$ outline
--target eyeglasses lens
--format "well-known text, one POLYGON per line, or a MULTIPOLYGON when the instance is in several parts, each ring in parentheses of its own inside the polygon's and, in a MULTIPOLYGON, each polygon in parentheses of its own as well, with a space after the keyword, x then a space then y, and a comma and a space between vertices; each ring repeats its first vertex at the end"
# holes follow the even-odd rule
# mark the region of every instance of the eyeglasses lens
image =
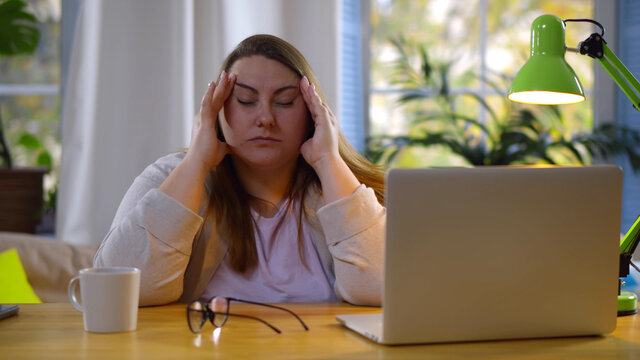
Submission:
POLYGON ((211 301, 209 305, 214 314, 213 320, 214 326, 220 327, 224 325, 227 320, 229 311, 229 302, 227 298, 221 297, 214 297, 211 301))
POLYGON ((196 301, 191 304, 188 309, 188 322, 190 327, 193 332, 200 332, 203 325, 206 320, 206 312, 203 308, 202 304, 196 301))

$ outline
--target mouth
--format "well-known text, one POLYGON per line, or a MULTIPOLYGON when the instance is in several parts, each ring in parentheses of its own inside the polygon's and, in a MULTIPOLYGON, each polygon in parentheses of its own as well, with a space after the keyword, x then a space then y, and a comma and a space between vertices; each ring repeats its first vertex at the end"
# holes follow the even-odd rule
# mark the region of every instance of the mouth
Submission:
POLYGON ((254 137, 249 140, 250 142, 258 144, 272 144, 280 142, 278 139, 266 136, 256 136, 258 137, 254 137))

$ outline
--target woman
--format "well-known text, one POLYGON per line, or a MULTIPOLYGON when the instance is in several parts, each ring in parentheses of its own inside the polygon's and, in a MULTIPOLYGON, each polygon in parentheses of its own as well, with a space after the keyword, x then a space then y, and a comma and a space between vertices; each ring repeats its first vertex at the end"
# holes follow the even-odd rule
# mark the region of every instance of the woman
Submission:
POLYGON ((316 77, 304 57, 290 44, 274 36, 257 34, 242 41, 224 62, 217 84, 211 82, 203 97, 199 114, 195 117, 189 150, 163 157, 147 168, 134 182, 122 201, 110 230, 94 259, 94 266, 135 266, 142 269, 140 305, 153 305, 223 296, 266 302, 302 301, 345 301, 362 305, 380 305, 381 299, 385 212, 383 205, 383 172, 365 160, 347 143, 317 84, 316 77))

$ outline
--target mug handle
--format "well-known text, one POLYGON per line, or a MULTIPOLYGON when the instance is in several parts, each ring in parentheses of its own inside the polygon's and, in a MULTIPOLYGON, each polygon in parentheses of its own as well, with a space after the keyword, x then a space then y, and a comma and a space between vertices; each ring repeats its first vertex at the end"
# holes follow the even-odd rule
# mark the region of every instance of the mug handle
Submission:
POLYGON ((82 304, 78 301, 77 292, 77 290, 79 282, 79 276, 75 276, 70 282, 68 288, 68 294, 70 301, 74 308, 80 312, 83 312, 82 304))

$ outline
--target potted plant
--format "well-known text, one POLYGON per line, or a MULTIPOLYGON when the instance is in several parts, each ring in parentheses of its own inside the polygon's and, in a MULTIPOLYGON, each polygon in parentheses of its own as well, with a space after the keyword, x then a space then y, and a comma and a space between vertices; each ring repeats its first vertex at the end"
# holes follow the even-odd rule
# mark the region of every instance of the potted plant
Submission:
POLYGON ((369 139, 367 153, 373 161, 390 165, 401 152, 412 147, 427 147, 439 146, 454 154, 467 165, 554 164, 588 164, 598 157, 604 158, 617 154, 623 154, 628 157, 634 170, 640 169, 640 155, 636 151, 640 136, 635 130, 611 124, 605 124, 585 133, 569 133, 563 130, 563 115, 557 106, 538 106, 530 108, 507 100, 505 89, 498 84, 482 79, 499 94, 503 94, 503 113, 496 112, 490 104, 477 94, 463 91, 454 93, 450 92, 449 75, 450 64, 432 65, 423 46, 414 46, 401 38, 392 41, 399 55, 392 65, 393 73, 391 82, 405 91, 398 101, 404 106, 409 106, 412 119, 408 134, 398 136, 379 136, 369 139), (459 109, 461 99, 478 104, 488 113, 488 121, 483 123, 459 109))
MULTIPOLYGON (((19 168, 14 166, 2 122, 2 112, 0 107, 0 159, 2 167, 0 167, 0 231, 33 232, 39 223, 43 201, 43 176, 48 171, 48 167, 19 168)), ((35 26, 37 21, 33 14, 27 12, 25 2, 21 0, 8 0, 0 3, 0 56, 11 56, 29 54, 34 53, 40 37, 39 29, 35 26)), ((37 162, 40 165, 46 165, 50 167, 51 157, 36 138, 30 134, 22 134, 17 143, 22 146, 40 151, 37 162)))

